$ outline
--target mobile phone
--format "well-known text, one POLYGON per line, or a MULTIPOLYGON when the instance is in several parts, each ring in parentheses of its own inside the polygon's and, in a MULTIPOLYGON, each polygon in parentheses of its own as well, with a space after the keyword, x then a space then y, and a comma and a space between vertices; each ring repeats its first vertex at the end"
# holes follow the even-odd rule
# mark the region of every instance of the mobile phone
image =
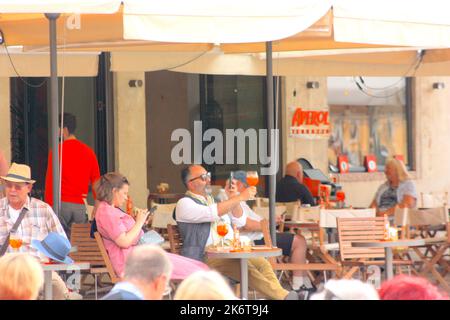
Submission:
POLYGON ((229 186, 231 189, 232 185, 234 176, 233 175, 233 171, 230 172, 229 181, 229 186))
POLYGON ((156 205, 152 207, 149 211, 149 216, 154 214, 158 206, 156 206, 156 205))

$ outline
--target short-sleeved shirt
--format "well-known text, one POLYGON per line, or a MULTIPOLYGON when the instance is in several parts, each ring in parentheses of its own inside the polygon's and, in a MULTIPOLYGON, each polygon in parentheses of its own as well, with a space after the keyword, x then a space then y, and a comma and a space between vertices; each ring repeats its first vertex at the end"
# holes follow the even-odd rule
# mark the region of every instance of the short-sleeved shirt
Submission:
POLYGON ((276 202, 292 202, 300 200, 301 204, 310 204, 311 206, 315 206, 315 201, 309 189, 304 185, 298 182, 296 178, 288 175, 286 175, 277 183, 276 190, 276 202))
POLYGON ((390 208, 403 201, 404 196, 407 195, 412 197, 417 198, 417 193, 415 185, 412 180, 407 180, 400 182, 397 188, 392 188, 388 182, 386 182, 379 187, 375 196, 377 206, 382 212, 390 208))
POLYGON ((102 235, 103 241, 116 274, 121 277, 123 274, 126 258, 143 235, 143 231, 140 232, 129 248, 120 248, 114 241, 123 233, 125 233, 132 229, 135 224, 135 220, 130 216, 121 210, 103 201, 101 201, 96 212, 95 217, 99 233, 102 235))

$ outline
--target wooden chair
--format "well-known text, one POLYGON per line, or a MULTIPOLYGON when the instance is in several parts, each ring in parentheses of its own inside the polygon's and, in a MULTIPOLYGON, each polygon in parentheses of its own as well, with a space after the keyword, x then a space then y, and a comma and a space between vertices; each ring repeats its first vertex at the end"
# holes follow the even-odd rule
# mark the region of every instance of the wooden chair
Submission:
POLYGON ((180 254, 180 253, 182 246, 182 239, 177 225, 169 224, 167 226, 168 238, 170 245, 170 252, 176 254, 180 254))
POLYGON ((95 239, 91 238, 90 234, 91 224, 89 223, 84 223, 82 224, 72 224, 71 231, 71 245, 78 249, 74 252, 70 253, 70 257, 76 262, 86 262, 90 264, 89 274, 94 275, 94 291, 96 300, 99 291, 105 291, 110 289, 111 286, 98 289, 99 284, 99 277, 108 272, 105 261, 102 255, 99 247, 95 239))
MULTIPOLYGON (((362 269, 363 280, 366 281, 367 277, 366 267, 372 265, 380 266, 385 264, 385 253, 384 248, 367 248, 353 247, 351 242, 364 241, 382 241, 384 238, 384 225, 385 221, 383 217, 371 217, 367 218, 337 218, 340 256, 344 272, 343 278, 350 279, 356 271, 362 269), (373 260, 375 259, 384 259, 382 260, 373 260), (348 267, 347 271, 344 269, 348 267)), ((412 261, 398 260, 393 260, 394 265, 411 265, 412 261)))
MULTIPOLYGON (((300 264, 285 262, 275 257, 267 258, 271 264, 274 271, 280 271, 279 280, 285 272, 290 271, 305 271, 309 272, 314 271, 322 271, 324 274, 324 278, 326 282, 326 272, 331 271, 337 273, 339 269, 339 265, 337 264, 325 262, 321 263, 316 263, 312 262, 310 263, 300 264)), ((265 243, 268 246, 272 247, 273 245, 269 229, 269 222, 265 219, 260 221, 265 243)))
POLYGON ((95 232, 94 234, 95 238, 96 241, 106 266, 107 271, 111 279, 112 283, 116 283, 120 281, 122 279, 116 275, 108 254, 104 245, 102 237, 99 232, 95 232))
MULTIPOLYGON (((275 209, 275 214, 277 217, 281 217, 281 222, 278 226, 278 231, 283 232, 284 230, 284 215, 287 211, 285 210, 287 210, 285 205, 281 205, 283 206, 276 206, 275 209)), ((255 213, 262 217, 263 219, 268 220, 269 220, 269 207, 254 207, 253 209, 255 213)))

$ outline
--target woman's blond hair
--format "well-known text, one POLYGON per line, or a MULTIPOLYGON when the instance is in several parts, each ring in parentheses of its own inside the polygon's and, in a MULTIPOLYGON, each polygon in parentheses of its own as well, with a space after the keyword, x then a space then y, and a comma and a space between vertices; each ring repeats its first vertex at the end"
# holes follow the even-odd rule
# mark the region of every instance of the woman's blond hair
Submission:
POLYGON ((37 298, 44 281, 43 272, 42 268, 36 257, 25 253, 9 253, 0 258, 0 300, 34 300, 37 298))
POLYGON ((96 193, 96 198, 100 201, 104 201, 111 205, 113 200, 113 189, 121 189, 125 184, 129 185, 127 178, 123 175, 117 172, 110 172, 103 175, 96 181, 94 185, 94 189, 96 193))
POLYGON ((175 300, 236 300, 237 298, 224 278, 217 271, 197 271, 184 280, 179 286, 174 297, 175 300))
POLYGON ((406 167, 403 162, 397 159, 394 158, 390 158, 386 161, 385 166, 385 167, 389 166, 393 166, 394 167, 396 171, 400 182, 411 179, 411 177, 408 172, 406 167))

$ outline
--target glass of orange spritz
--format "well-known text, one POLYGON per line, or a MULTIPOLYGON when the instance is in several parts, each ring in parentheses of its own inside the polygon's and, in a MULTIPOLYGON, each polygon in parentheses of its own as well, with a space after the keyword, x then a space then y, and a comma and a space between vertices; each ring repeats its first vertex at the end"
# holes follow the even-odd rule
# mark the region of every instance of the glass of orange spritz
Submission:
MULTIPOLYGON (((247 171, 246 180, 247 184, 254 187, 258 184, 259 180, 258 174, 257 171, 247 171)), ((252 198, 248 200, 254 200, 254 197, 252 197, 252 198)))

